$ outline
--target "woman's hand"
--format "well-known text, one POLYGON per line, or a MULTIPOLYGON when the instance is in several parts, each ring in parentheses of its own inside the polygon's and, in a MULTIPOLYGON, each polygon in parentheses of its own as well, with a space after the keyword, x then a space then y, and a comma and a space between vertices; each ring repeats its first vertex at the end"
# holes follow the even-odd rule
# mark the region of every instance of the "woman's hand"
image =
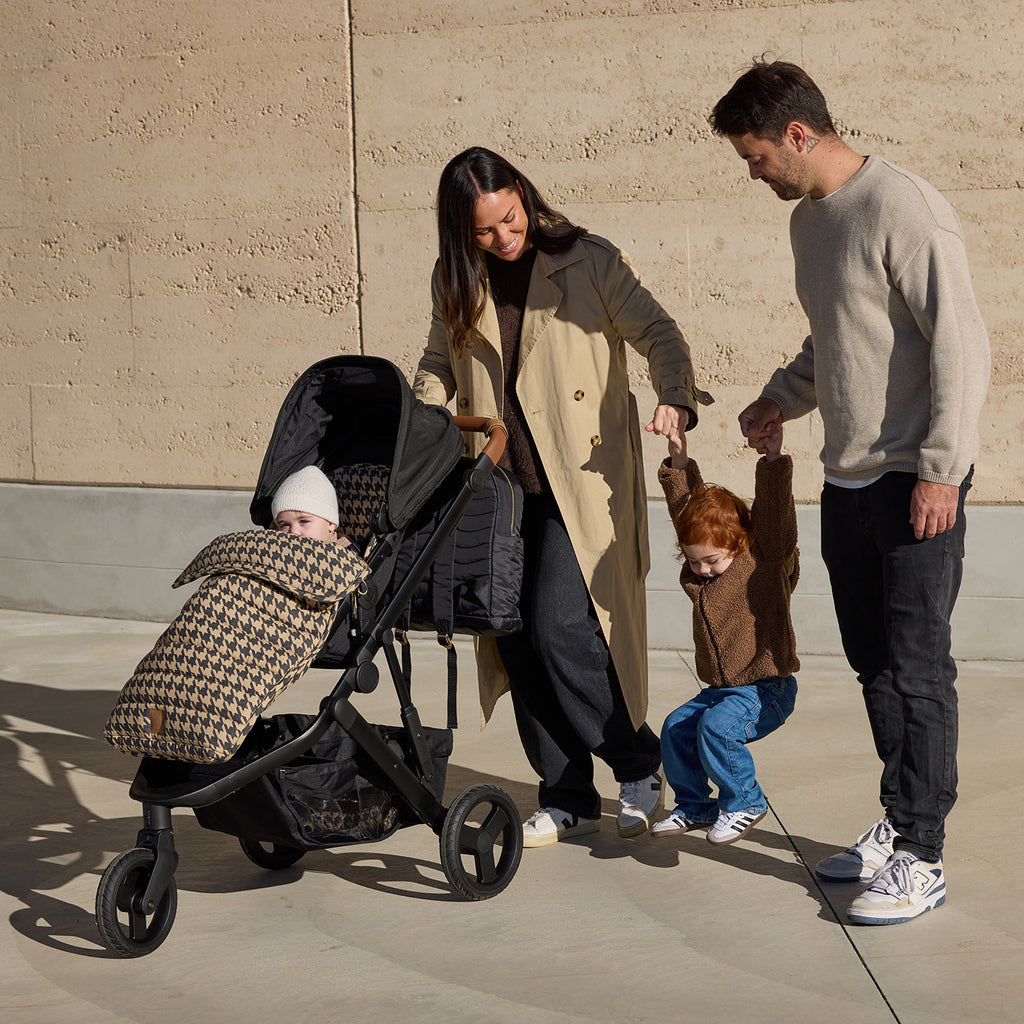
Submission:
POLYGON ((689 411, 682 407, 667 404, 656 407, 651 422, 646 425, 645 430, 654 434, 669 437, 682 434, 689 425, 689 411))

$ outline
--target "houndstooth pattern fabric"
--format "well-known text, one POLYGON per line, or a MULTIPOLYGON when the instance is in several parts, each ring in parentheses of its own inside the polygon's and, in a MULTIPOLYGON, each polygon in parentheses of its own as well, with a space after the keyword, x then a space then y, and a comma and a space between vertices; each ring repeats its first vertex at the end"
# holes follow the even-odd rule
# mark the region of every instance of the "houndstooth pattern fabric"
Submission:
POLYGON ((270 530, 250 530, 219 536, 197 554, 171 586, 178 587, 216 573, 238 572, 275 585, 296 596, 319 602, 336 602, 349 593, 368 572, 368 567, 356 553, 337 544, 270 530))
POLYGON ((332 627, 338 601, 370 572, 368 566, 350 548, 266 530, 220 536, 203 550, 175 582, 175 586, 208 575, 124 687, 103 731, 106 741, 128 753, 201 763, 227 760, 237 751, 256 718, 290 685, 303 675, 322 647, 332 627))
POLYGON ((338 493, 340 521, 338 525, 339 532, 351 538, 359 546, 364 545, 372 532, 372 522, 385 495, 390 471, 388 466, 368 463, 357 463, 341 467, 333 473, 333 482, 338 493))

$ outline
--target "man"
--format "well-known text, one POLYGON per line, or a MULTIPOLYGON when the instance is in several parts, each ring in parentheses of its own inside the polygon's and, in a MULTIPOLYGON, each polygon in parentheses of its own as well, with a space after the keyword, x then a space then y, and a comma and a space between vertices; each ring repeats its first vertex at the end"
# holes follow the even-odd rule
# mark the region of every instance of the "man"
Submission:
POLYGON ((820 861, 815 872, 824 880, 868 882, 846 913, 854 924, 888 924, 906 921, 945 902, 942 856, 945 819, 956 798, 957 697, 955 664, 950 654, 950 619, 962 576, 964 504, 979 446, 978 422, 987 389, 990 361, 987 335, 974 298, 959 221, 949 204, 929 184, 876 156, 859 156, 838 137, 821 91, 802 69, 790 63, 755 61, 716 105, 708 121, 716 135, 728 137, 754 180, 762 180, 783 200, 799 200, 790 222, 796 289, 811 329, 798 356, 773 375, 759 398, 739 415, 749 445, 762 452, 779 424, 818 408, 824 428, 821 540, 845 653, 860 682, 882 772, 880 794, 885 815, 845 851, 820 861))

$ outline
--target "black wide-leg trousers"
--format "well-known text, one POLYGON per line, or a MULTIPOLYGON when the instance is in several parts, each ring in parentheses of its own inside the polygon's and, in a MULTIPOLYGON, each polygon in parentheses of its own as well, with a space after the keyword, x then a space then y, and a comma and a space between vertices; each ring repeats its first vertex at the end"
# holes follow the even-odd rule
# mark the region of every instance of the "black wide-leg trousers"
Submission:
POLYGON ((525 496, 522 528, 525 556, 522 609, 523 631, 498 638, 498 650, 508 675, 519 734, 529 762, 539 776, 539 807, 553 807, 588 818, 600 817, 600 797, 594 784, 593 754, 607 763, 619 783, 635 781, 656 773, 660 766, 660 740, 645 722, 639 730, 633 727, 611 656, 563 520, 552 496, 543 494, 525 496))

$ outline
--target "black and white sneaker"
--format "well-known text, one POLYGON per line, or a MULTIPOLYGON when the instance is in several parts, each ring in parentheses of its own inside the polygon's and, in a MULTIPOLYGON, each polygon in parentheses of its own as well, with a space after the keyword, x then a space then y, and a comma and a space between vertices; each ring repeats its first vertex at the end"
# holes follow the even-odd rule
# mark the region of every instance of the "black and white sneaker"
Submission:
POLYGON ((669 815, 654 825, 650 831, 651 836, 663 837, 673 835, 681 835, 696 830, 709 827, 713 822, 690 819, 677 810, 673 810, 669 815))
POLYGON ((620 784, 619 809, 617 820, 617 829, 620 837, 629 838, 641 835, 650 828, 658 812, 663 806, 663 793, 660 772, 643 779, 620 784))
POLYGON ((523 848, 536 848, 552 845, 564 839, 594 832, 600 828, 600 818, 592 819, 580 817, 572 813, 553 808, 540 808, 523 825, 523 848))
POLYGON ((767 810, 757 813, 752 813, 744 811, 736 812, 723 812, 708 831, 707 836, 708 841, 717 845, 721 845, 733 843, 739 840, 767 815, 767 810))

